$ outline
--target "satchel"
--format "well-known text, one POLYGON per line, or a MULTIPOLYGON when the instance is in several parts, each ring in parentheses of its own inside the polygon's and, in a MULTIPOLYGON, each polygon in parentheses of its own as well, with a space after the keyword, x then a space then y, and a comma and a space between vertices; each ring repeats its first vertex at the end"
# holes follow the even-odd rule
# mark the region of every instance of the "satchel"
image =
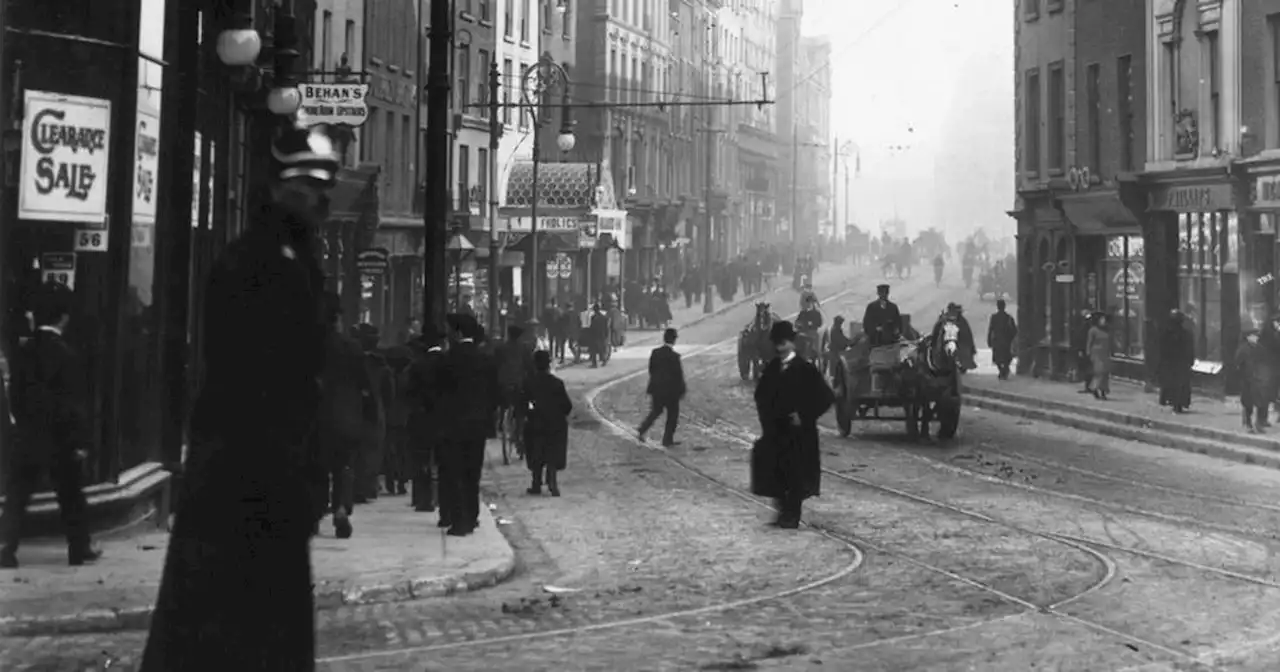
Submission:
POLYGON ((779 496, 779 485, 776 473, 776 461, 774 451, 770 443, 765 441, 764 437, 760 437, 753 442, 751 452, 750 475, 750 490, 753 495, 765 497, 774 497, 779 496))

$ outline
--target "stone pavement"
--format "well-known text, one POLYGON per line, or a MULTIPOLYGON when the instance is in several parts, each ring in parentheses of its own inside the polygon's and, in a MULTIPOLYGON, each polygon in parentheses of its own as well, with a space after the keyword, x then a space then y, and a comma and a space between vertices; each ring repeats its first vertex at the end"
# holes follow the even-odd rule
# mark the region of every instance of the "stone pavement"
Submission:
MULTIPOLYGON (((384 496, 372 503, 357 506, 353 519, 355 533, 351 540, 337 540, 327 519, 311 546, 317 608, 330 608, 342 605, 400 601, 466 592, 507 580, 515 570, 515 553, 487 509, 482 510, 479 530, 467 538, 446 537, 436 528, 437 514, 413 512, 405 496, 384 496)), ((21 569, 0 571, 0 636, 8 636, 141 629, 146 627, 154 602, 167 545, 166 532, 155 531, 99 540, 105 556, 92 566, 67 567, 64 544, 59 540, 33 540, 23 545, 20 553, 21 569)))
POLYGON ((1280 468, 1280 431, 1272 429, 1270 434, 1250 434, 1242 427, 1240 407, 1236 399, 1224 400, 1195 395, 1189 413, 1179 415, 1159 405, 1157 394, 1144 392, 1141 385, 1113 379, 1110 399, 1101 401, 1080 392, 1082 385, 1018 376, 1000 382, 990 361, 989 350, 979 355, 979 369, 965 376, 965 403, 981 408, 1051 422, 1109 436, 1200 453, 1231 460, 1280 468))

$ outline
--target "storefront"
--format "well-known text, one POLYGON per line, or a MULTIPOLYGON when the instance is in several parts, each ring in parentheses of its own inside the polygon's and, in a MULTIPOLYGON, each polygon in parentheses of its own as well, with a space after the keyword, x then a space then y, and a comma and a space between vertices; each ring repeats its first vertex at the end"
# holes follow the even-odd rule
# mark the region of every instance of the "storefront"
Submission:
MULTIPOLYGON (((73 289, 76 302, 66 337, 85 362, 91 481, 101 484, 93 506, 119 504, 121 509, 162 489, 168 477, 164 467, 181 461, 188 402, 201 383, 202 284, 217 254, 243 229, 268 155, 263 150, 278 119, 265 108, 263 90, 236 89, 216 50, 216 39, 231 17, 224 3, 168 0, 50 0, 46 2, 9 2, 6 20, 0 117, 17 122, 4 132, 3 179, 0 183, 0 261, 3 265, 0 318, 3 348, 10 358, 30 332, 29 296, 42 281, 63 282, 73 289)), ((276 11, 265 2, 253 2, 250 11, 259 34, 267 35, 276 11)), ((293 2, 300 34, 305 36, 315 3, 293 2)), ((303 41, 299 63, 308 61, 310 46, 303 41)), ((36 495, 37 512, 52 495, 36 495)))
POLYGON ((1277 237, 1277 228, 1280 224, 1280 165, 1273 162, 1246 163, 1247 179, 1250 186, 1250 207, 1240 215, 1241 240, 1240 279, 1242 325, 1260 329, 1269 318, 1280 311, 1280 287, 1277 283, 1277 263, 1280 259, 1280 241, 1277 237))
POLYGON ((1220 393, 1233 391, 1235 379, 1232 367, 1223 365, 1231 360, 1240 332, 1240 281, 1241 237, 1235 185, 1220 176, 1195 182, 1188 179, 1172 184, 1155 184, 1149 190, 1146 227, 1147 245, 1147 300, 1148 328, 1158 332, 1171 308, 1181 309, 1187 316, 1196 346, 1195 383, 1200 388, 1220 393), (1158 253, 1150 243, 1157 235, 1166 243, 1158 253))
POLYGON ((1087 184, 1075 193, 1062 196, 1059 201, 1074 240, 1074 255, 1069 272, 1059 279, 1071 281, 1072 289, 1069 310, 1071 317, 1071 340, 1076 350, 1082 349, 1083 315, 1099 311, 1108 315, 1113 346, 1115 374, 1138 380, 1146 378, 1144 358, 1147 315, 1144 298, 1145 272, 1145 248, 1138 216, 1126 204, 1118 188, 1096 188, 1087 184))
POLYGON ((1019 275, 1018 320, 1020 331, 1018 373, 1049 377, 1069 377, 1075 364, 1075 351, 1072 346, 1073 264, 1075 249, 1070 226, 1052 191, 1026 192, 1019 197, 1021 207, 1009 213, 1018 223, 1018 259, 1019 275))

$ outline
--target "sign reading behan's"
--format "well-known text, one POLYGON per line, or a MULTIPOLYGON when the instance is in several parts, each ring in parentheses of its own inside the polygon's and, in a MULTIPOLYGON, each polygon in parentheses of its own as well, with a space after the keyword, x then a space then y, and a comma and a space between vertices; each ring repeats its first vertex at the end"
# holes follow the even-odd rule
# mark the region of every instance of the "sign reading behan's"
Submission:
POLYGON ((111 104, 108 100, 28 90, 25 94, 22 156, 19 199, 19 219, 31 220, 81 222, 102 225, 106 217, 110 136, 111 104))
POLYGON ((362 125, 368 117, 367 97, 369 88, 368 84, 341 84, 305 83, 297 86, 302 98, 298 116, 306 125, 337 124, 352 126, 362 125))

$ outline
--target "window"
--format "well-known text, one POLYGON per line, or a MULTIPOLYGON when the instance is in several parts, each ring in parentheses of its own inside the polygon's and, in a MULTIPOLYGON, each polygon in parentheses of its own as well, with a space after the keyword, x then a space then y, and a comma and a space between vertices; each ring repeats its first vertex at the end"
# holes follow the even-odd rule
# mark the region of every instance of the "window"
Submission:
POLYGON ((470 203, 469 197, 470 179, 470 147, 466 145, 458 145, 457 184, 457 192, 458 210, 469 211, 470 203))
POLYGON ((511 125, 511 107, 512 99, 511 92, 513 85, 513 63, 511 59, 504 59, 502 73, 501 86, 502 84, 502 101, 503 105, 502 114, 502 120, 504 124, 511 125))
POLYGON ((630 69, 628 73, 628 88, 630 91, 628 98, 630 102, 639 102, 640 98, 640 93, 638 83, 640 76, 640 71, 638 58, 633 56, 630 63, 630 69))
MULTIPOLYGON (((476 182, 480 188, 479 190, 486 202, 489 198, 489 157, 488 150, 480 147, 477 151, 476 172, 476 182)), ((480 203, 482 208, 486 204, 480 203)))
POLYGON ((1273 14, 1267 17, 1270 33, 1270 81, 1271 93, 1268 107, 1269 116, 1268 148, 1280 147, 1280 14, 1273 14))
POLYGON ((397 140, 402 174, 409 177, 401 181, 403 196, 412 203, 412 190, 409 185, 415 185, 419 174, 417 162, 419 158, 416 154, 416 149, 412 143, 416 135, 413 131, 413 121, 411 116, 403 113, 400 124, 400 134, 397 140))
POLYGON ((343 56, 347 59, 348 65, 354 60, 356 55, 353 52, 355 46, 356 32, 356 22, 353 20, 347 20, 345 23, 344 46, 344 52, 343 56))
MULTIPOLYGON (((520 130, 526 130, 530 127, 529 118, 530 109, 524 105, 519 108, 519 126, 520 130)), ((521 64, 521 76, 523 79, 523 73, 527 72, 529 65, 521 64)), ((540 105, 545 100, 539 100, 540 105)), ((543 94, 547 93, 544 88, 543 94)))
POLYGON ((1110 333, 1116 355, 1123 357, 1142 357, 1144 350, 1145 309, 1143 292, 1145 267, 1143 237, 1136 236, 1112 236, 1107 239, 1103 302, 1111 309, 1112 319, 1110 333))
POLYGON ((1220 95, 1221 73, 1221 62, 1219 32, 1215 31, 1204 33, 1203 46, 1206 51, 1206 59, 1209 94, 1209 107, 1206 128, 1209 134, 1209 139, 1213 148, 1222 148, 1221 138, 1220 95))
POLYGON ((483 21, 491 21, 490 8, 490 0, 479 0, 478 2, 479 18, 483 21))
POLYGON ((1046 0, 1046 11, 1052 14, 1058 12, 1062 11, 1063 7, 1063 0, 1046 0))
POLYGON ((1179 270, 1179 294, 1183 303, 1182 307, 1191 322, 1191 328, 1195 336, 1197 360, 1223 363, 1224 350, 1222 340, 1222 290, 1221 271, 1231 246, 1225 244, 1229 237, 1238 234, 1238 221, 1235 213, 1223 212, 1181 213, 1178 219, 1180 261, 1179 270))
POLYGON ((509 39, 513 36, 514 4, 515 0, 505 0, 504 9, 504 36, 509 39))
POLYGON ((379 117, 374 109, 370 109, 370 113, 360 132, 361 138, 359 144, 359 156, 361 162, 377 163, 374 150, 378 136, 378 125, 379 117))
POLYGON ((612 102, 620 102, 619 91, 619 66, 618 51, 616 47, 611 48, 608 67, 609 74, 608 81, 608 99, 612 102))
POLYGON ((565 3, 561 14, 562 20, 562 36, 566 38, 572 37, 571 26, 573 22, 573 5, 576 0, 564 0, 565 3))
POLYGON ((485 119, 489 119, 489 84, 491 64, 491 57, 487 50, 479 49, 478 54, 478 80, 475 84, 477 91, 473 99, 483 105, 477 111, 478 116, 485 119))
POLYGON ((1133 76, 1131 55, 1118 57, 1116 74, 1117 80, 1117 117, 1120 147, 1120 170, 1131 171, 1135 169, 1135 154, 1134 111, 1132 89, 1133 76))
POLYGON ((1165 95, 1169 106, 1165 122, 1170 130, 1166 135, 1166 145, 1173 154, 1177 154, 1177 135, 1173 126, 1179 109, 1178 104, 1178 51, 1177 42, 1173 41, 1163 43, 1163 55, 1164 59, 1162 73, 1165 84, 1165 95))
POLYGON ((457 76, 457 84, 455 88, 457 96, 457 109, 460 113, 468 115, 476 115, 476 109, 468 106, 471 102, 470 95, 472 91, 471 82, 472 71, 471 66, 471 45, 460 45, 458 49, 456 60, 454 66, 457 76))
POLYGON ((1049 166, 1050 170, 1066 171, 1066 88, 1064 67, 1062 62, 1057 62, 1049 65, 1049 112, 1051 121, 1049 127, 1049 166))
POLYGON ((1086 86, 1088 124, 1089 144, 1088 164, 1092 173, 1096 175, 1101 175, 1101 118, 1100 83, 1100 65, 1095 63, 1087 65, 1086 86))
POLYGON ((530 0, 522 0, 522 4, 520 20, 520 40, 527 43, 529 41, 530 25, 532 16, 530 0))
MULTIPOLYGON (((395 164, 397 152, 395 113, 389 110, 385 112, 383 128, 384 152, 381 163, 383 167, 383 174, 387 176, 400 174, 399 167, 395 164)), ((390 180, 393 187, 389 190, 393 202, 398 201, 402 179, 390 180)))
POLYGON ((541 27, 543 31, 548 33, 551 31, 552 23, 552 9, 551 0, 540 0, 541 8, 541 27))
POLYGON ((1024 170, 1029 173, 1034 174, 1040 170, 1041 138, 1041 125, 1042 121, 1040 76, 1038 69, 1032 69, 1027 73, 1024 100, 1024 111, 1025 161, 1024 170))
MULTIPOLYGON (((323 12, 322 19, 321 49, 320 60, 318 69, 322 71, 329 71, 333 62, 332 57, 332 12, 327 10, 323 12)), ((327 75, 323 75, 322 78, 327 79, 327 75)))

